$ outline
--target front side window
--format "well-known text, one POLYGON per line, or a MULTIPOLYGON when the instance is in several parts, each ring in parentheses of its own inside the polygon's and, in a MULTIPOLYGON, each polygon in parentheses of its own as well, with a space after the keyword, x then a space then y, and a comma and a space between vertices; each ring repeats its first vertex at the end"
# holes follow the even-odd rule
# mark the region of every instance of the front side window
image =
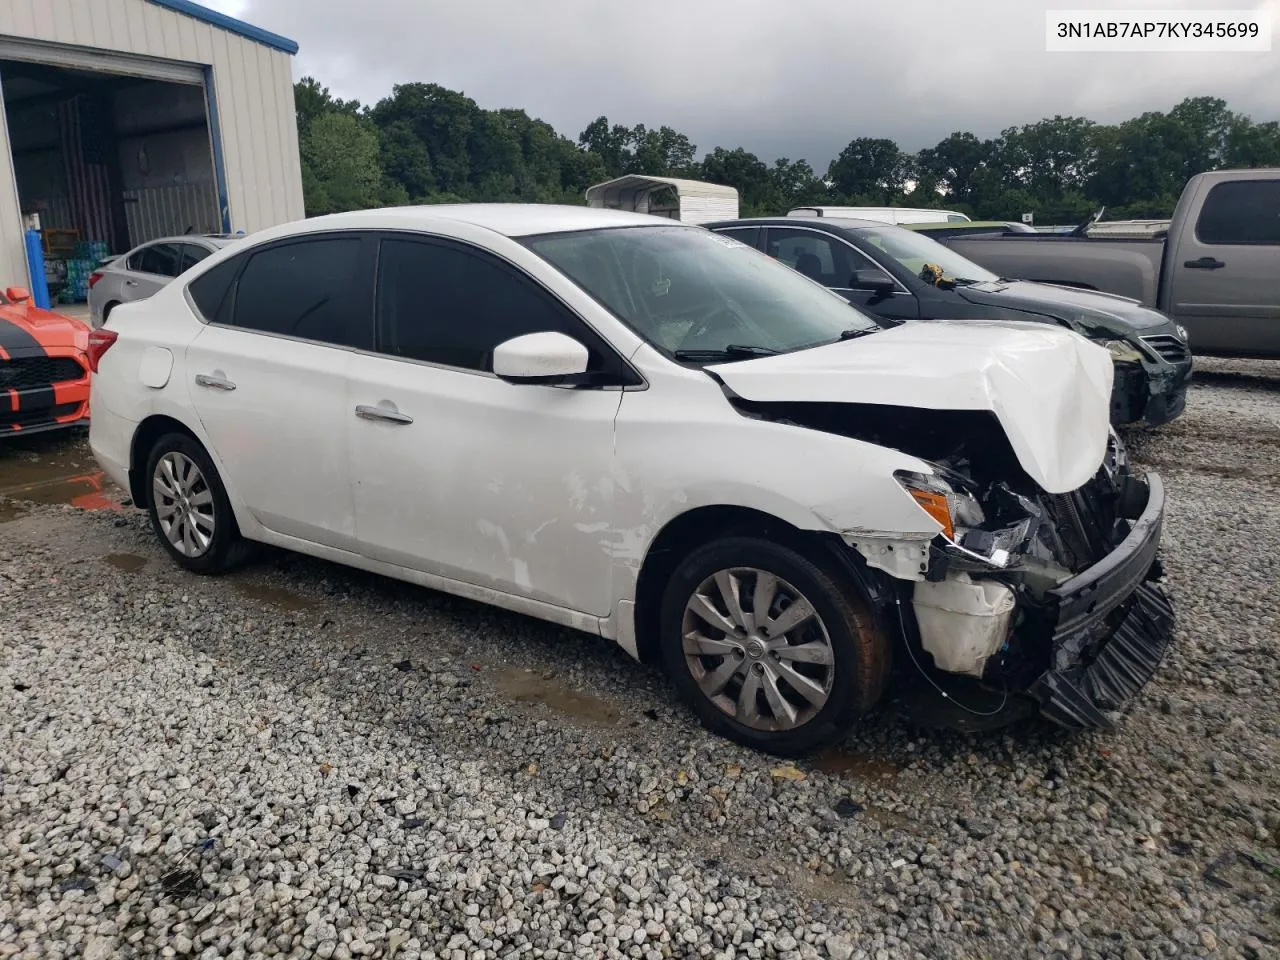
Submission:
POLYGON ((182 249, 185 245, 173 243, 160 243, 145 248, 138 256, 138 265, 135 269, 143 272, 160 276, 175 277, 181 271, 182 249))
POLYGON ((870 261, 833 236, 810 231, 781 228, 769 228, 767 246, 770 255, 808 277, 829 287, 847 288, 851 285, 854 270, 875 267, 870 261))
POLYGON ((1244 244, 1251 245, 1280 245, 1280 180, 1244 180, 1216 184, 1207 195, 1196 225, 1196 235, 1202 243, 1214 245, 1244 244))
POLYGON ((999 279, 996 275, 938 242, 915 231, 899 228, 860 227, 852 229, 852 233, 865 242, 875 247, 915 276, 919 276, 927 263, 940 267, 944 276, 952 277, 959 281, 980 282, 993 282, 999 279))
POLYGON ((376 309, 381 351, 397 356, 474 371, 492 372, 494 348, 509 339, 534 332, 560 332, 572 337, 589 349, 589 371, 618 373, 622 364, 602 340, 548 293, 498 259, 446 242, 403 239, 384 239, 379 252, 376 309))
POLYGON ((566 275, 645 339, 667 352, 785 352, 832 342, 851 331, 872 332, 880 329, 877 323, 835 294, 804 279, 793 270, 751 248, 705 230, 675 225, 613 228, 527 237, 520 241, 566 275))
MULTIPOLYGON (((372 345, 372 314, 361 272, 363 239, 355 235, 291 241, 246 254, 248 261, 236 281, 230 324, 240 328, 313 340, 330 344, 369 349, 372 345)), ((197 282, 192 284, 193 298, 197 296, 197 282)))

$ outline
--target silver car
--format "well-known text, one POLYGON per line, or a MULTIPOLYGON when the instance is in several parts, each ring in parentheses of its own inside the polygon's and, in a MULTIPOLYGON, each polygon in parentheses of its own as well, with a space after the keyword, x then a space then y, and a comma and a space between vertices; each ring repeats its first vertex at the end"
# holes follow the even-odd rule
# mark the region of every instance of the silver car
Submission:
POLYGON ((119 304, 148 298, 181 273, 220 248, 236 241, 238 236, 214 235, 186 235, 152 240, 140 245, 126 253, 102 264, 89 279, 88 303, 92 328, 100 328, 113 308, 119 304))

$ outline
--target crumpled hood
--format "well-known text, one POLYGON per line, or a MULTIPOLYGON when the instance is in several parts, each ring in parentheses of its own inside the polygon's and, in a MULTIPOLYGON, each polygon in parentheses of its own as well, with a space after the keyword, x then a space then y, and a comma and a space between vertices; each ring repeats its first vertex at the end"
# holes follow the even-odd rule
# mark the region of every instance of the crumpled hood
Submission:
POLYGON ((920 321, 851 340, 784 354, 708 366, 732 391, 747 400, 762 402, 809 402, 883 404, 925 409, 991 411, 1001 424, 1020 463, 1032 479, 1049 493, 1064 493, 1080 487, 1094 475, 1103 460, 1109 438, 1113 364, 1106 350, 1067 330, 1049 326, 979 321, 956 323, 920 321))
POLYGON ((999 306, 1063 318, 1069 321, 1078 317, 1086 325, 1119 335, 1128 334, 1136 330, 1144 334, 1155 332, 1152 328, 1173 325, 1167 316, 1132 299, 1108 293, 1058 285, 1014 280, 1003 280, 998 282, 957 287, 956 291, 963 299, 976 304, 999 306))

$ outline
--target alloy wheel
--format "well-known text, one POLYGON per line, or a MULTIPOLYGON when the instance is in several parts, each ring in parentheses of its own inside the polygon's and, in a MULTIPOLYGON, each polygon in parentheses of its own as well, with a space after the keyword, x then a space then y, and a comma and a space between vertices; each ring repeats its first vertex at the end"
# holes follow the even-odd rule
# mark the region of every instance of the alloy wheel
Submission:
POLYGON ((199 467, 193 460, 180 452, 170 451, 158 459, 153 477, 153 492, 157 518, 162 531, 171 546, 182 555, 189 558, 196 558, 205 554, 212 544, 215 530, 215 517, 213 493, 199 467))
POLYGON ((835 655, 828 632, 813 604, 795 586, 767 571, 750 567, 737 567, 719 571, 701 582, 686 604, 682 624, 682 640, 686 664, 703 695, 734 720, 757 731, 792 730, 810 721, 825 706, 835 678, 835 655))

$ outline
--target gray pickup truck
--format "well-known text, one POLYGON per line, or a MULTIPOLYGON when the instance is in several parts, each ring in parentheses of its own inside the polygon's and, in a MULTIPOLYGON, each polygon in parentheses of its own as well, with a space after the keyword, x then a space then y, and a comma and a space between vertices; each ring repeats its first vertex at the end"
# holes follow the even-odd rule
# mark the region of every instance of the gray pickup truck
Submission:
POLYGON ((1280 357, 1280 168, 1207 172, 1191 178, 1180 196, 1166 238, 1125 239, 1096 236, 1014 233, 939 237, 939 241, 1000 276, 1092 289, 1128 297, 1161 311, 1186 328, 1194 353, 1260 357, 1280 357))

